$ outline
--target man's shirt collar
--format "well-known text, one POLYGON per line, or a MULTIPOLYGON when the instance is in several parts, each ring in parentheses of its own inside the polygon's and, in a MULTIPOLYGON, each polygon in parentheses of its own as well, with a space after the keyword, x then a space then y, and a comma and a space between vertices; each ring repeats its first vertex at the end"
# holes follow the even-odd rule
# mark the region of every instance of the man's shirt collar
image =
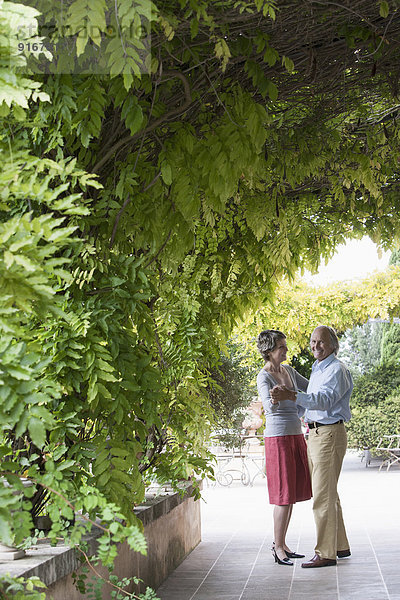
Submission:
POLYGON ((318 370, 323 371, 336 357, 335 353, 333 351, 330 355, 320 362, 316 361, 315 362, 313 366, 313 370, 318 370))

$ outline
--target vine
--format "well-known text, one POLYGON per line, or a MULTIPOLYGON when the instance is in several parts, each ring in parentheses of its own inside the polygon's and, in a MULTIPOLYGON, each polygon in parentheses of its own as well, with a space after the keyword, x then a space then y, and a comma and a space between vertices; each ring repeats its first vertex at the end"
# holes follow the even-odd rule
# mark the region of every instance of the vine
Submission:
MULTIPOLYGON (((14 488, 25 474, 39 483, 16 521, 1 512, 0 523, 7 540, 18 545, 31 533, 34 498, 54 517, 52 537, 64 527, 57 521, 60 494, 73 504, 93 511, 93 520, 102 515, 103 505, 116 507, 126 532, 136 525, 133 508, 143 500, 147 483, 202 477, 212 470, 205 444, 216 422, 210 398, 223 346, 240 320, 258 310, 265 318, 274 319, 267 303, 276 295, 282 315, 290 301, 288 287, 283 297, 278 294, 282 280, 293 281, 298 271, 317 268, 345 238, 367 235, 386 249, 400 236, 399 219, 397 57, 400 44, 400 24, 397 3, 364 0, 275 2, 271 0, 156 0, 98 0, 95 9, 85 0, 58 5, 39 0, 22 3, 0 0, 2 13, 0 83, 1 156, 0 191, 0 378, 0 470, 16 474, 8 480, 14 488), (84 504, 88 488, 96 501, 91 508, 84 504), (41 485, 50 493, 40 498, 41 485)), ((373 288, 365 305, 348 312, 339 293, 345 322, 356 321, 373 306, 376 313, 391 309, 373 288)), ((309 326, 302 318, 315 304, 311 296, 307 310, 290 314, 288 331, 299 346, 309 326)), ((72 519, 72 507, 64 504, 63 520, 72 519)), ((12 491, 0 490, 13 507, 12 491)), ((103 553, 105 563, 116 549, 103 553)))

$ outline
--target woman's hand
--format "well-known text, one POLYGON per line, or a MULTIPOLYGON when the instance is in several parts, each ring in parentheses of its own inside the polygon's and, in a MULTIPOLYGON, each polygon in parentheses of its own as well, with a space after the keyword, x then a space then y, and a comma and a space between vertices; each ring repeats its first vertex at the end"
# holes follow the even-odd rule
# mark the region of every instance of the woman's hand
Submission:
POLYGON ((287 400, 289 399, 295 402, 296 400, 296 394, 293 390, 289 390, 286 386, 278 385, 273 387, 270 391, 271 400, 272 404, 277 404, 281 401, 287 400))
POLYGON ((286 389, 285 386, 281 385, 276 385, 270 390, 271 402, 273 405, 277 405, 281 401, 287 398, 285 394, 284 391, 286 389))

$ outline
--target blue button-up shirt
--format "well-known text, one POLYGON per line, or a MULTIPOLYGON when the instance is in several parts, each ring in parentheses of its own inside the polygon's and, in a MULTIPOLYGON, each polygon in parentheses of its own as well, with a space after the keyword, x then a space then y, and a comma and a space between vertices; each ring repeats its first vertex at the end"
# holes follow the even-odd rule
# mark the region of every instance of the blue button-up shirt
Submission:
POLYGON ((302 392, 297 393, 297 404, 305 409, 304 415, 307 422, 318 422, 327 424, 331 424, 340 420, 347 421, 351 419, 351 413, 349 404, 350 398, 353 388, 353 383, 351 375, 346 366, 333 353, 320 362, 316 361, 313 366, 311 375, 306 393, 302 392))

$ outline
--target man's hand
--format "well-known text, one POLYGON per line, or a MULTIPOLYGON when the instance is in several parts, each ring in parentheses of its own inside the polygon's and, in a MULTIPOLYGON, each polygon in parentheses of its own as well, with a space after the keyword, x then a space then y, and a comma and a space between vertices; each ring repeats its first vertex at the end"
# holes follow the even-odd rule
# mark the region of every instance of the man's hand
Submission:
POLYGON ((289 389, 285 386, 281 385, 278 385, 273 387, 270 391, 271 401, 273 405, 277 404, 282 401, 289 399, 296 402, 296 395, 294 391, 289 389))
POLYGON ((275 405, 279 403, 281 401, 286 399, 286 392, 285 394, 286 387, 282 385, 276 385, 270 390, 271 402, 271 403, 275 405))

